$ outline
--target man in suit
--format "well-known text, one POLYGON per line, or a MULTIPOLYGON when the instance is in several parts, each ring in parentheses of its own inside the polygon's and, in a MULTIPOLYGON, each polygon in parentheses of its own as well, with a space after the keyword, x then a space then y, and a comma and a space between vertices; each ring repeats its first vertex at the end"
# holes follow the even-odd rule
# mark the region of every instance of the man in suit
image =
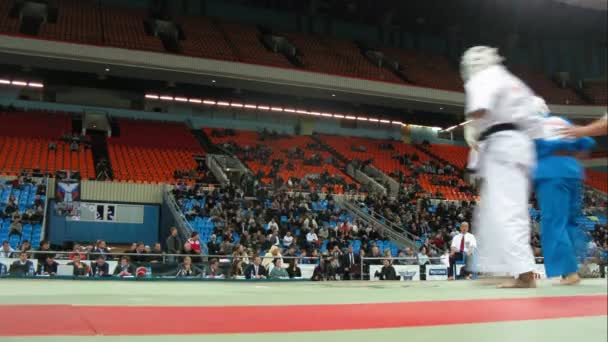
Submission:
POLYGON ((91 263, 91 276, 96 277, 101 277, 110 276, 109 268, 109 264, 106 262, 105 257, 103 254, 98 254, 94 263, 91 263))
POLYGON ((255 256, 253 263, 248 266, 245 271, 245 275, 246 279, 266 279, 268 276, 267 270, 261 264, 261 259, 259 256, 255 256))
POLYGON ((343 280, 352 280, 354 274, 358 274, 357 269, 357 265, 360 265, 360 256, 354 253, 353 247, 352 245, 348 247, 347 252, 342 255, 342 259, 340 263, 343 268, 343 280))
POLYGON ((44 262, 39 262, 37 272, 38 275, 46 275, 53 276, 57 274, 58 264, 54 259, 54 255, 50 254, 45 254, 45 258, 46 258, 44 262))
POLYGON ((462 260, 471 255, 474 251, 477 246, 476 240, 474 235, 468 232, 469 228, 469 224, 466 222, 462 222, 460 226, 460 233, 454 236, 451 243, 449 262, 448 276, 451 281, 454 277, 455 265, 457 261, 462 260))
POLYGON ((12 263, 9 272, 11 275, 22 276, 30 276, 34 275, 34 267, 32 261, 28 260, 28 256, 27 252, 22 251, 19 255, 19 260, 12 263))

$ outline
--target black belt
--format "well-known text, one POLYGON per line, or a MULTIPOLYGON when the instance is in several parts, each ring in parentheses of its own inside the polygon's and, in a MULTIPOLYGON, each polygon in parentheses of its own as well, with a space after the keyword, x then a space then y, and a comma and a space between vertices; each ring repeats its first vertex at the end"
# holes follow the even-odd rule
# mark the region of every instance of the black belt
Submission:
POLYGON ((503 124, 499 124, 492 126, 483 132, 481 134, 478 140, 479 141, 483 141, 487 139, 490 135, 500 132, 505 131, 509 131, 518 130, 518 128, 515 124, 509 123, 501 123, 503 124))

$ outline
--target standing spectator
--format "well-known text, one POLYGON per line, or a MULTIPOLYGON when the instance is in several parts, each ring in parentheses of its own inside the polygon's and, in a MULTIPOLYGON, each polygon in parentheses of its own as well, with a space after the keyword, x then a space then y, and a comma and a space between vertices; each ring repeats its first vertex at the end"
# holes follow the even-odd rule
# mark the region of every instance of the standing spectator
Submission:
POLYGON ((73 276, 88 276, 90 272, 90 270, 88 266, 81 261, 81 255, 77 253, 73 257, 72 261, 67 264, 73 266, 73 276))
POLYGON ((95 246, 91 252, 91 260, 95 260, 98 255, 103 255, 106 260, 111 260, 113 256, 109 255, 111 253, 111 249, 107 246, 105 241, 103 240, 98 240, 95 246))
MULTIPOLYGON (((167 251, 168 254, 182 254, 183 243, 178 235, 178 231, 176 227, 170 227, 170 236, 166 239, 167 251)), ((168 256, 168 263, 175 263, 178 257, 174 256, 168 256)))
POLYGON ((47 261, 47 256, 52 255, 48 253, 50 250, 50 245, 48 241, 44 240, 40 242, 40 249, 36 252, 36 258, 38 261, 38 265, 42 264, 47 261))
POLYGON ((418 257, 417 255, 419 265, 425 265, 430 264, 430 260, 428 254, 428 247, 427 249, 426 245, 422 245, 419 250, 418 257))
POLYGON ((43 263, 39 263, 38 265, 37 274, 40 275, 46 275, 53 276, 57 274, 58 263, 54 260, 54 255, 50 254, 46 255, 45 256, 45 260, 43 263))
POLYGON ((245 271, 245 275, 246 279, 266 279, 268 274, 264 266, 261 265, 261 259, 259 256, 255 256, 253 262, 245 271))
POLYGON ((198 254, 198 255, 202 254, 202 250, 201 246, 200 237, 198 232, 192 232, 191 237, 187 242, 189 243, 193 254, 198 254))
POLYGON ((449 267, 448 272, 449 279, 454 279, 454 275, 455 265, 457 261, 461 260, 465 260, 466 257, 471 255, 477 246, 476 240, 474 235, 468 232, 469 228, 469 224, 466 222, 462 222, 460 226, 460 234, 457 234, 452 240, 450 251, 450 263, 449 267))
POLYGON ((0 249, 0 258, 10 258, 15 251, 14 250, 10 245, 9 242, 10 241, 4 240, 0 249))
POLYGON ((342 256, 342 260, 341 262, 343 270, 343 274, 342 279, 347 280, 351 280, 354 273, 356 273, 356 267, 360 262, 360 257, 354 253, 353 246, 349 246, 346 253, 342 256))
POLYGON ((280 258, 276 258, 272 261, 274 266, 269 275, 270 280, 271 279, 282 279, 289 278, 288 272, 282 267, 282 259, 280 258))
POLYGON ((109 264, 107 263, 104 255, 102 254, 98 254, 94 263, 91 264, 91 270, 90 272, 91 276, 96 277, 103 277, 110 276, 109 268, 109 264))
POLYGON ((210 239, 208 243, 207 242, 208 251, 209 255, 215 256, 219 255, 220 251, 220 245, 217 241, 217 238, 215 234, 214 234, 210 236, 210 239))
POLYGON ((134 266, 130 264, 130 261, 128 256, 123 256, 120 260, 120 264, 117 265, 113 273, 113 274, 118 276, 121 277, 125 277, 134 276, 135 272, 135 268, 134 266))

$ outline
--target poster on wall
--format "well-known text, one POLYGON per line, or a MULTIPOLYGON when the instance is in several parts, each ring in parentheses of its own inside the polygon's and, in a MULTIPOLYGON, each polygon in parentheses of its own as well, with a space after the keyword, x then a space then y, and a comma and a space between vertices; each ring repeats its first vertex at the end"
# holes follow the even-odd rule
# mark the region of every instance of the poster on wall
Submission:
POLYGON ((80 214, 77 219, 71 218, 72 220, 76 220, 88 222, 111 223, 123 223, 140 224, 144 222, 144 206, 142 205, 107 203, 99 203, 81 202, 80 208, 80 214))
POLYGON ((57 203, 62 202, 80 202, 80 182, 76 180, 59 180, 57 182, 55 195, 57 203))

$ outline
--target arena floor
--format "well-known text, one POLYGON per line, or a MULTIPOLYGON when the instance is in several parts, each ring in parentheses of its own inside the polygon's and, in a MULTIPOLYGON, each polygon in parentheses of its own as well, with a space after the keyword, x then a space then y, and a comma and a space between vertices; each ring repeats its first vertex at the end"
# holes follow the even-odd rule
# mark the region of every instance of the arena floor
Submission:
POLYGON ((585 280, 579 287, 555 287, 545 280, 537 290, 502 290, 474 281, 440 282, 377 282, 273 283, 124 281, 16 280, 0 280, 0 341, 101 341, 105 342, 128 341, 241 341, 255 342, 292 341, 372 341, 377 338, 387 341, 454 341, 480 342, 527 341, 551 342, 580 340, 604 342, 608 340, 607 317, 608 312, 607 283, 605 279, 585 280))

